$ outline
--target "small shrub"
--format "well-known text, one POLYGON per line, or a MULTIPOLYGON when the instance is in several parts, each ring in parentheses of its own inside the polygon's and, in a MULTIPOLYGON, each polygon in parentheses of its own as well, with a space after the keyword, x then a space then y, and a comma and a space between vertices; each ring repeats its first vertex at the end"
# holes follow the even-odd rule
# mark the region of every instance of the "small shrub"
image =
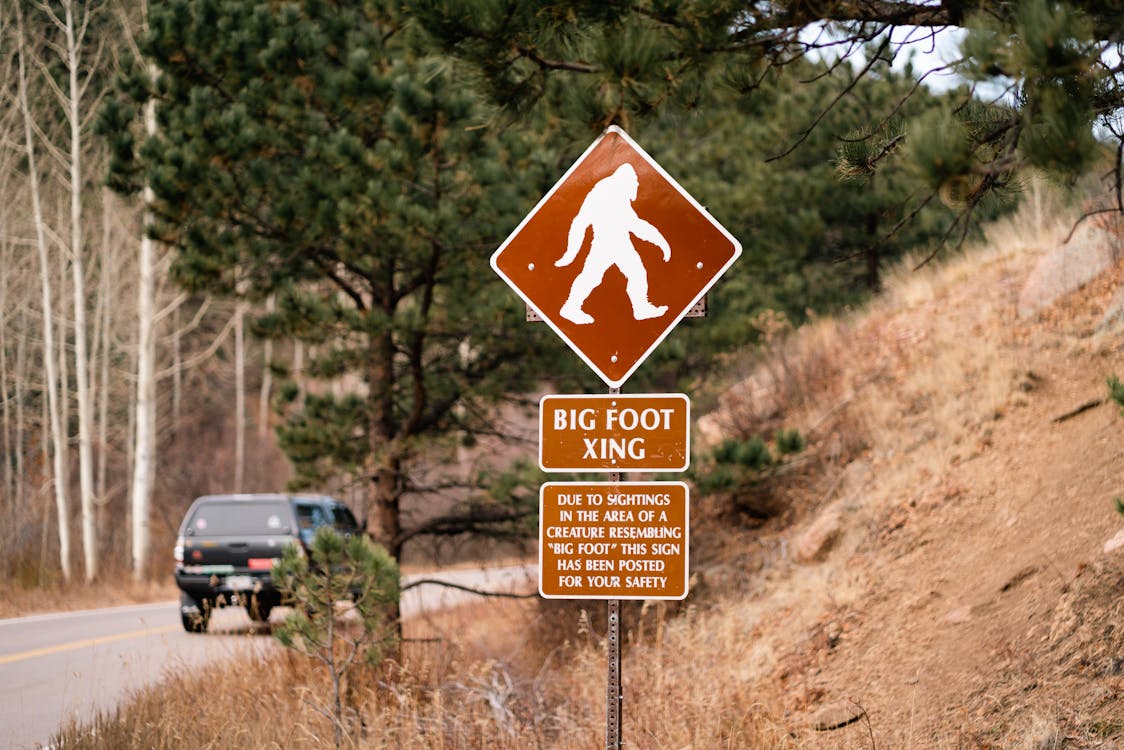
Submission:
POLYGON ((753 436, 744 440, 733 438, 725 439, 697 462, 699 469, 691 471, 689 475, 700 491, 705 493, 733 491, 753 481, 766 472, 780 466, 784 457, 800 451, 805 447, 805 440, 797 430, 781 428, 775 435, 773 451, 761 437, 753 436))
POLYGON ((1121 407, 1121 413, 1124 414, 1124 385, 1115 374, 1108 377, 1106 382, 1109 390, 1109 396, 1117 405, 1121 407))
POLYGON ((354 669, 361 664, 376 665, 395 644, 397 636, 396 624, 388 616, 399 597, 399 570, 387 551, 362 534, 344 538, 330 526, 318 528, 310 549, 311 561, 296 544, 288 546, 274 572, 285 598, 294 611, 275 629, 274 635, 282 644, 316 660, 324 666, 332 686, 331 701, 328 705, 309 703, 334 724, 336 748, 341 747, 346 724, 344 715, 357 710, 346 697, 345 684, 354 669), (340 611, 338 602, 352 601, 351 613, 340 611))
POLYGON ((775 442, 778 452, 782 455, 794 454, 803 451, 806 445, 803 435, 798 431, 794 429, 786 429, 782 428, 777 431, 775 438, 775 442))

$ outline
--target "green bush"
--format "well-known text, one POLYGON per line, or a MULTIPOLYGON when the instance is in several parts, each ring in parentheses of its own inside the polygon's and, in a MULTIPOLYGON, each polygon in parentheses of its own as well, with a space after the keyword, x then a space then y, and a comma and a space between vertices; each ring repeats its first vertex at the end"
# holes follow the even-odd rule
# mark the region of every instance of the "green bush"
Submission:
POLYGON ((691 471, 689 476, 701 492, 705 493, 734 491, 752 482, 766 472, 779 466, 786 456, 803 451, 806 442, 798 430, 781 428, 775 435, 773 449, 759 436, 753 436, 746 439, 727 438, 694 463, 698 468, 691 471))
POLYGON ((800 432, 794 429, 786 429, 782 428, 777 431, 775 438, 775 442, 778 452, 782 455, 787 455, 801 452, 805 447, 805 440, 800 432))
POLYGON ((1124 414, 1124 385, 1115 374, 1108 377, 1106 382, 1109 390, 1109 396, 1121 409, 1122 414, 1124 414))
POLYGON ((397 624, 393 617, 399 598, 399 569, 387 552, 364 535, 343 536, 327 525, 316 531, 308 556, 295 544, 287 546, 273 573, 283 593, 284 602, 294 610, 273 632, 277 640, 317 661, 328 671, 333 689, 330 704, 311 704, 334 724, 336 748, 341 746, 346 729, 346 718, 356 707, 347 705, 343 684, 358 664, 376 665, 397 643, 397 624), (338 606, 345 600, 352 603, 350 615, 338 606))

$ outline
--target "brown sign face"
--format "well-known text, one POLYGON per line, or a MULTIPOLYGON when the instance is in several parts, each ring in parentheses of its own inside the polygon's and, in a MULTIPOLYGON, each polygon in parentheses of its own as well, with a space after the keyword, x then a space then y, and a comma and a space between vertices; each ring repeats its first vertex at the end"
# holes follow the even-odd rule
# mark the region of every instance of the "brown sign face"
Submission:
POLYGON ((578 160, 491 257, 492 267, 610 387, 619 387, 741 253, 740 244, 622 130, 611 126, 578 160))
POLYGON ((545 471, 685 471, 689 464, 690 401, 684 394, 617 395, 547 395, 540 400, 540 467, 545 471))
POLYGON ((544 598, 607 599, 683 599, 688 593, 689 510, 687 485, 677 482, 568 483, 545 483, 540 490, 539 589, 544 598))

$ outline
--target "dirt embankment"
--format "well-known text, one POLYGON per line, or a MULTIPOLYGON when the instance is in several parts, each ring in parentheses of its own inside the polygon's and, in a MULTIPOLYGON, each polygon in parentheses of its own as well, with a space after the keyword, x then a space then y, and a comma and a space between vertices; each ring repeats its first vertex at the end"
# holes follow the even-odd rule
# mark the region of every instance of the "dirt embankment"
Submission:
MULTIPOLYGON (((796 505, 784 522, 764 527, 754 543, 768 559, 731 556, 709 568, 709 581, 722 589, 740 564, 762 569, 745 584, 759 605, 752 637, 767 644, 771 654, 761 686, 800 748, 1124 748, 1124 548, 1109 543, 1124 525, 1111 500, 1124 492, 1124 415, 1107 397, 1106 376, 1124 373, 1124 328, 1110 314, 1124 284, 1124 263, 1115 234, 1102 232, 1093 238, 1108 247, 1108 262, 1079 288, 1044 293, 1031 304, 1044 264, 1055 263, 1069 225, 1063 222, 1047 230, 1015 222, 991 238, 988 248, 935 270, 900 276, 874 309, 849 322, 826 322, 787 345, 791 362, 815 353, 830 364, 828 398, 777 399, 810 438, 817 478, 789 493, 796 505)), ((768 423, 768 402, 800 368, 772 365, 726 396, 723 410, 709 424, 714 435, 736 430, 740 422, 768 423)))

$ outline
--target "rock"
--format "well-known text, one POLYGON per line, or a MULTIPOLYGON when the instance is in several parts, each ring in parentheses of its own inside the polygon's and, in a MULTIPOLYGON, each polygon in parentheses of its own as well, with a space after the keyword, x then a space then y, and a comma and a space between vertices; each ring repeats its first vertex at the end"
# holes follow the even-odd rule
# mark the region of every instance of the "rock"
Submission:
POLYGON ((1017 312, 1020 319, 1028 318, 1061 297, 1076 290, 1105 271, 1115 260, 1115 240, 1109 233, 1095 226, 1082 226, 1068 243, 1045 254, 1028 276, 1018 299, 1017 312))
POLYGON ((953 610, 946 614, 942 621, 948 624, 961 624, 967 622, 971 619, 971 606, 964 606, 953 610))
POLYGON ((726 431, 723 428, 718 417, 714 414, 706 414, 696 419, 696 435, 695 439, 696 447, 703 448, 708 448, 718 445, 726 435, 726 431))
POLYGON ((811 727, 816 731, 829 731, 841 728, 857 721, 865 715, 865 711, 856 703, 849 701, 842 701, 822 707, 811 719, 811 727))
POLYGON ((1098 323, 1095 328, 1096 332, 1101 333, 1110 330, 1120 323, 1124 323, 1124 287, 1117 290, 1107 307, 1106 311, 1098 323))
POLYGON ((822 560, 830 550, 842 532, 842 512, 841 503, 836 502, 826 508, 814 522, 801 534, 796 538, 793 544, 793 557, 796 562, 805 564, 822 560))
POLYGON ((1124 547, 1124 529, 1122 529, 1104 544, 1103 550, 1106 554, 1114 552, 1124 547))

